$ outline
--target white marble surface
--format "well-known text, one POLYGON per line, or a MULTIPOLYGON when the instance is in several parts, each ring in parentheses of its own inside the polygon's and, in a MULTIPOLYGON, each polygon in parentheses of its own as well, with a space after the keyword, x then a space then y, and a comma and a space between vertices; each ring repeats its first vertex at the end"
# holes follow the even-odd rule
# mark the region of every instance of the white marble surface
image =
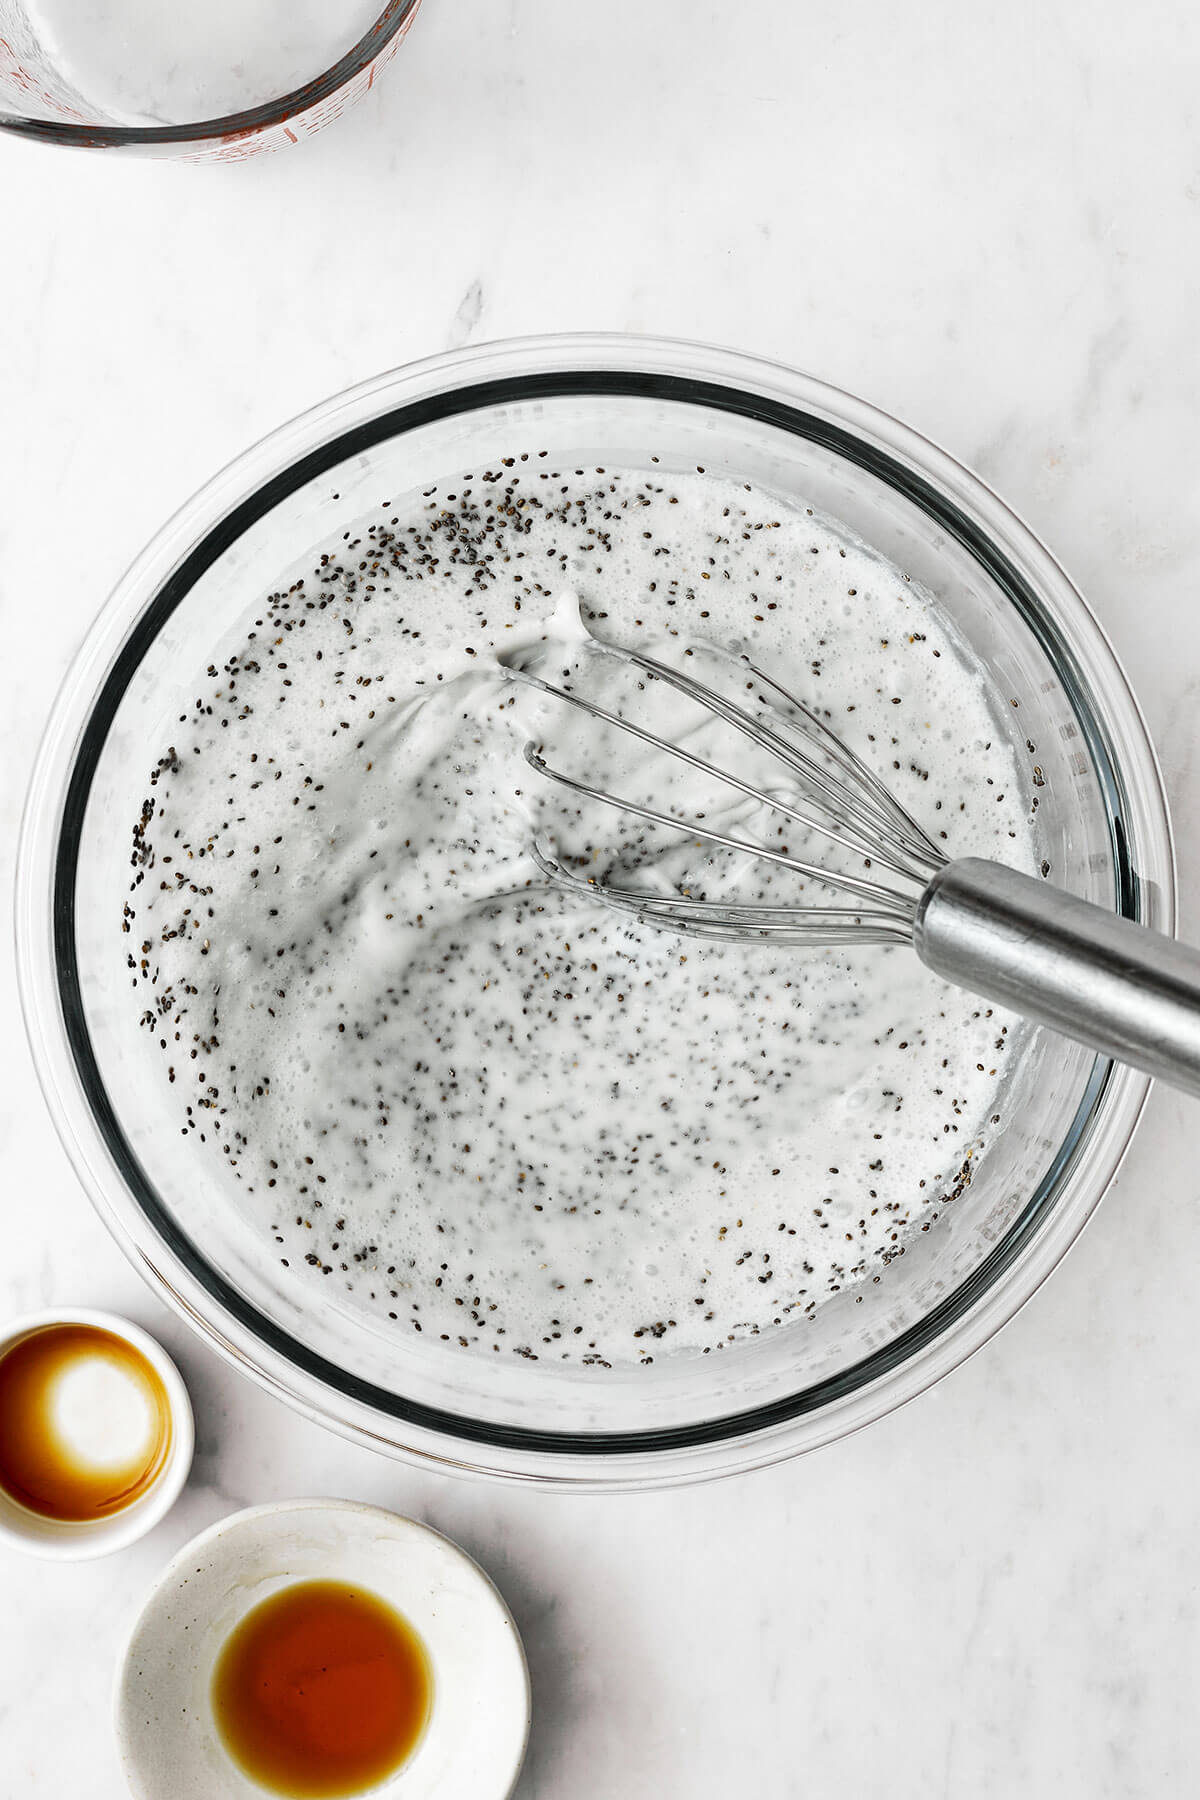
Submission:
MULTIPOLYGON (((7 863, 29 760, 60 672, 113 579, 164 516, 226 458, 313 399, 406 358, 481 337, 574 326, 647 330, 726 341, 801 364, 894 409, 984 472, 1061 555, 1105 622, 1136 683, 1164 758, 1180 840, 1185 924, 1200 936, 1200 516, 1196 323, 1200 267, 1200 18, 1180 0, 1057 0, 699 4, 694 0, 430 0, 399 60, 360 110, 302 149, 227 170, 139 164, 0 141, 0 609, 7 683, 0 723, 0 861, 7 863)), ((7 951, 0 972, 0 1315, 61 1299, 119 1308, 160 1334, 181 1361, 195 1397, 200 1451, 186 1498, 147 1542, 104 1563, 52 1567, 0 1553, 0 1796, 118 1800, 108 1701, 114 1652, 151 1577, 188 1535, 235 1506, 276 1496, 328 1492, 381 1501, 438 1524, 479 1556, 511 1600, 534 1668, 536 1727, 520 1800, 885 1797, 1188 1796, 1200 1788, 1200 1417, 1196 1107, 1159 1092, 1118 1184, 1063 1270, 997 1342, 901 1415, 820 1456, 716 1487, 631 1499, 559 1499, 413 1473, 305 1424, 224 1369, 145 1289, 92 1215, 53 1136, 31 1074, 7 951)))

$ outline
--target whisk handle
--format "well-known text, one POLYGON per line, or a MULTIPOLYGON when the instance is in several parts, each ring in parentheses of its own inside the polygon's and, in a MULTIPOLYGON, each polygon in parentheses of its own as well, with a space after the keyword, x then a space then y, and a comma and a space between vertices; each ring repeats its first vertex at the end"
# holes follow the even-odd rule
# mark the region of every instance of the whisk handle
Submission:
POLYGON ((1200 1097, 1200 952, 1023 873, 982 859, 962 858, 951 862, 933 878, 919 902, 914 929, 914 946, 925 965, 948 981, 1009 1007, 1112 1058, 1132 1065, 1200 1097))

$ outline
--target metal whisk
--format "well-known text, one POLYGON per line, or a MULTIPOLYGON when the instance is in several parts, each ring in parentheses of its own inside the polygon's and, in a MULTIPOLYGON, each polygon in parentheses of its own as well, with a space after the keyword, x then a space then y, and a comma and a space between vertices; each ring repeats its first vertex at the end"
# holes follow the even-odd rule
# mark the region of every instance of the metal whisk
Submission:
POLYGON ((868 767, 813 710, 748 661, 738 665, 759 702, 754 712, 678 669, 640 652, 602 645, 603 655, 624 661, 646 682, 663 682, 739 733, 781 770, 780 790, 748 779, 578 693, 520 668, 516 678, 703 775, 861 860, 864 872, 848 871, 620 796, 549 764, 537 743, 525 747, 532 768, 580 796, 727 851, 762 859, 848 897, 857 904, 769 904, 656 893, 592 879, 570 870, 545 841, 535 845, 535 859, 550 882, 667 930, 720 941, 811 947, 857 942, 910 944, 933 973, 1200 1096, 1200 952, 1003 864, 972 857, 951 860, 868 767))

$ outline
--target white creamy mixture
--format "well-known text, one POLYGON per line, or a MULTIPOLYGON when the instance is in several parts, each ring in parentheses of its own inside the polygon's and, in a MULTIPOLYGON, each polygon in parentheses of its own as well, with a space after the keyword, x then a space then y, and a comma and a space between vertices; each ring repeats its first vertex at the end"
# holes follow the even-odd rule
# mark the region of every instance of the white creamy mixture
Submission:
POLYGON ((776 834, 781 824, 506 676, 500 659, 523 663, 760 780, 767 768, 657 683, 647 689, 587 639, 641 647, 717 683, 738 682, 741 651, 821 711, 947 850, 1035 868, 1030 802, 981 674, 902 573, 803 508, 701 475, 557 469, 535 452, 431 490, 361 523, 249 612, 243 634, 197 674, 194 703, 150 778, 124 924, 139 1009, 179 1095, 181 1122, 296 1279, 387 1324, 482 1352, 618 1364, 678 1350, 707 1351, 816 1310, 831 1293, 879 1279, 910 1238, 959 1195, 1000 1120, 1016 1022, 934 979, 907 948, 796 949, 699 943, 546 887, 529 853, 539 831, 576 867, 630 885, 826 902, 833 896, 566 794, 527 766, 524 745, 538 739, 553 765, 634 798, 776 834))

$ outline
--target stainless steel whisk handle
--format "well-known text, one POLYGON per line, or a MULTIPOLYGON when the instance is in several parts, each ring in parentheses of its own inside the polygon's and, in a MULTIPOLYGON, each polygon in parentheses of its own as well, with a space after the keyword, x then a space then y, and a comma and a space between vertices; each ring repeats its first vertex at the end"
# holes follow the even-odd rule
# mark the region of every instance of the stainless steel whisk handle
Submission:
POLYGON ((981 858, 951 860, 930 882, 919 901, 914 924, 914 948, 927 967, 950 982, 1007 1006, 1114 1059, 1131 1065, 1200 1097, 1200 952, 1035 878, 981 858))

